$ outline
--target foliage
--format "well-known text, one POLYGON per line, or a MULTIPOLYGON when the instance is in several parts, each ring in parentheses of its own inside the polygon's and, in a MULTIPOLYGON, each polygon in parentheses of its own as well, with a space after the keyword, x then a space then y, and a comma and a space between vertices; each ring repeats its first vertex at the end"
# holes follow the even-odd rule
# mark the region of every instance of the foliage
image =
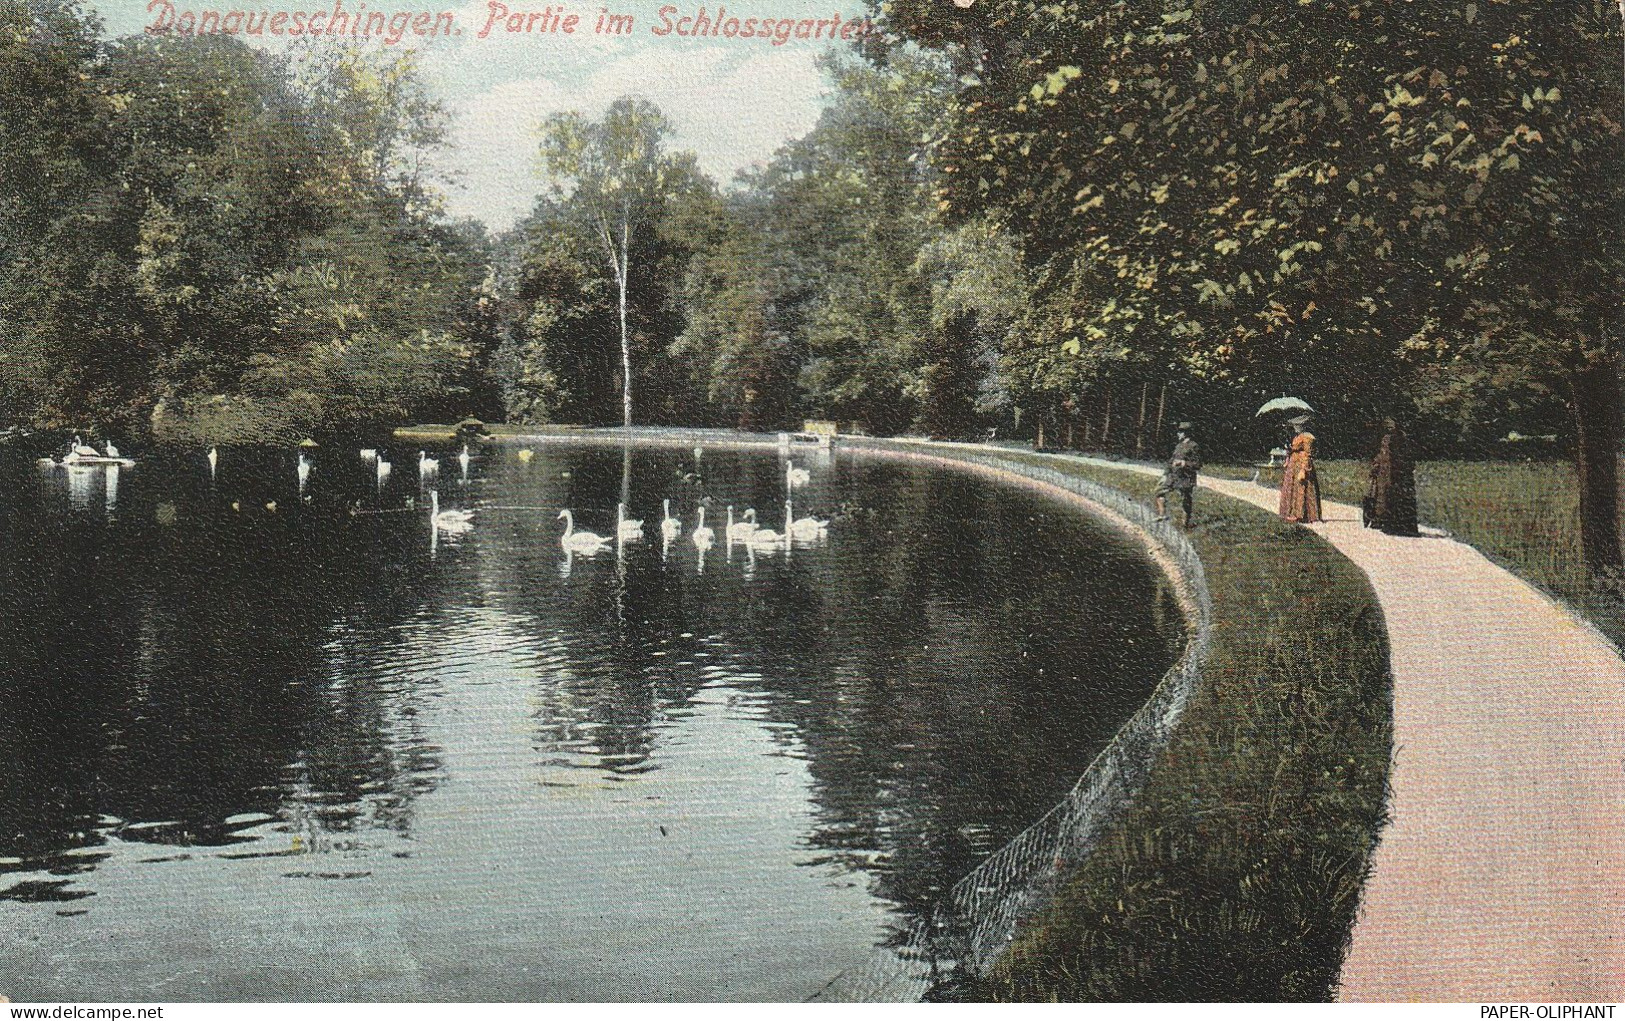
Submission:
POLYGON ((480 316, 477 293, 486 260, 482 235, 438 222, 424 156, 443 137, 443 115, 418 82, 409 57, 393 60, 325 46, 297 65, 223 37, 135 37, 102 44, 93 23, 75 6, 54 0, 32 0, 7 8, 8 29, 0 39, 7 170, 0 182, 0 204, 14 212, 0 236, 0 372, 7 377, 5 417, 41 425, 222 443, 360 428, 481 399, 479 374, 491 324, 480 316), (39 96, 50 93, 45 107, 72 105, 75 119, 36 124, 39 96))
POLYGON ((689 326, 673 352, 700 360, 694 375, 704 386, 713 418, 766 424, 807 415, 841 420, 883 433, 906 430, 919 414, 928 366, 943 356, 927 348, 946 334, 931 318, 932 284, 919 260, 924 247, 936 238, 927 186, 933 172, 922 142, 943 115, 951 86, 943 62, 929 54, 900 52, 879 66, 848 58, 829 58, 824 65, 834 84, 831 102, 812 131, 782 148, 766 166, 742 176, 743 194, 732 196, 715 215, 724 228, 710 232, 685 287, 683 302, 689 326))
MULTIPOLYGON (((1301 4, 1254 15, 1225 0, 1083 3, 966 12, 927 0, 897 0, 885 12, 892 31, 953 54, 964 78, 947 129, 935 138, 940 207, 952 218, 994 217, 1023 238, 1035 279, 1034 302, 1009 365, 1021 391, 1097 406, 1149 383, 1173 382, 1188 396, 1206 396, 1210 415, 1237 418, 1262 397, 1285 391, 1305 397, 1326 416, 1361 426, 1405 406, 1419 412, 1515 386, 1551 416, 1564 398, 1581 463, 1599 478, 1589 503, 1606 507, 1619 431, 1617 321, 1622 263, 1617 237, 1588 237, 1589 225, 1617 217, 1621 202, 1620 68, 1620 15, 1611 5, 1587 0, 1556 15, 1505 0, 1398 6, 1373 0, 1301 4)), ((1618 535, 1599 528, 1587 544, 1597 565, 1619 561, 1618 535)))
POLYGON ((938 436, 967 436, 980 415, 1001 412, 1010 404, 1010 388, 1000 371, 1000 355, 1014 341, 1013 328, 1028 308, 1030 284, 1014 240, 989 221, 973 221, 936 234, 921 247, 913 271, 929 282, 931 319, 922 347, 925 358, 917 391, 921 409, 920 424, 925 432, 938 436))
POLYGON ((699 421, 733 424, 743 429, 771 429, 790 423, 803 347, 794 335, 796 320, 786 312, 789 269, 777 256, 773 236, 764 226, 765 215, 761 202, 736 197, 691 210, 704 224, 701 242, 685 273, 680 299, 686 314, 685 328, 669 349, 674 362, 687 367, 707 409, 697 417, 699 421))

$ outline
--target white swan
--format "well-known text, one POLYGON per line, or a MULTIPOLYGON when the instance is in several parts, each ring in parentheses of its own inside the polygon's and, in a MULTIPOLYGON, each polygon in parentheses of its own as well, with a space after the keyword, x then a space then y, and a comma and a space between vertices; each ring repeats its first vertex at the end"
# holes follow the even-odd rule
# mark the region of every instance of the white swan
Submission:
POLYGON ((609 544, 609 539, 594 533, 575 530, 572 511, 565 509, 558 516, 567 522, 565 532, 560 541, 562 546, 567 550, 582 552, 596 552, 609 544))
POLYGON ((465 443, 457 459, 459 463, 462 475, 466 476, 470 465, 471 457, 468 445, 465 443))
POLYGON ((425 451, 421 450, 418 465, 421 478, 434 475, 439 472, 440 463, 438 459, 434 459, 428 458, 425 451))
POLYGON ((302 450, 298 456, 296 472, 299 488, 301 492, 306 488, 313 465, 302 450))
POLYGON ((462 534, 472 529, 474 511, 454 509, 443 511, 439 510, 438 490, 431 490, 431 522, 434 529, 452 534, 462 534))
POLYGON ((809 484, 810 480, 810 474, 806 469, 796 468, 793 461, 787 461, 786 472, 787 489, 792 489, 797 486, 809 484))
POLYGON ((726 531, 726 537, 729 543, 747 541, 752 533, 757 530, 754 509, 747 510, 742 520, 736 523, 733 514, 733 506, 729 505, 727 509, 728 513, 728 521, 726 531))
POLYGON ((214 474, 217 468, 219 456, 217 447, 212 445, 207 454, 207 459, 211 470, 211 474, 214 474))
POLYGON ((792 501, 786 499, 785 508, 786 533, 798 539, 808 540, 821 538, 827 534, 828 521, 809 516, 798 519, 794 518, 792 501))
MULTIPOLYGON (((747 547, 751 550, 770 550, 788 546, 790 538, 788 530, 784 533, 765 528, 757 528, 744 540, 747 547)), ((754 508, 746 512, 754 524, 754 508)))
POLYGON ((377 482, 380 486, 392 471, 392 464, 381 455, 377 456, 376 470, 375 468, 377 482))
POLYGON ((749 507, 744 514, 744 519, 751 523, 751 534, 744 538, 744 545, 753 546, 759 550, 771 550, 777 546, 785 545, 785 541, 790 537, 790 533, 783 533, 773 532, 772 528, 763 528, 756 524, 756 507, 749 507))
POLYGON ((668 543, 675 539, 681 532, 681 520, 671 516, 669 498, 663 500, 663 518, 661 522, 661 528, 663 540, 668 543))
POLYGON ((110 458, 121 458, 119 450, 113 442, 110 440, 105 443, 106 451, 106 456, 110 458))
POLYGON ((359 453, 361 459, 368 462, 377 461, 379 457, 378 449, 373 448, 362 448, 359 453))
POLYGON ((699 520, 696 528, 692 535, 692 541, 697 548, 701 550, 709 549, 714 543, 714 530, 705 525, 705 507, 701 505, 698 511, 699 520))
POLYGON ((625 503, 617 503, 617 538, 621 541, 640 541, 644 538, 643 531, 643 523, 642 519, 634 520, 625 518, 625 503))
POLYGON ((71 447, 71 454, 81 458, 86 457, 102 457, 101 453, 94 448, 83 443, 79 436, 75 435, 71 447))

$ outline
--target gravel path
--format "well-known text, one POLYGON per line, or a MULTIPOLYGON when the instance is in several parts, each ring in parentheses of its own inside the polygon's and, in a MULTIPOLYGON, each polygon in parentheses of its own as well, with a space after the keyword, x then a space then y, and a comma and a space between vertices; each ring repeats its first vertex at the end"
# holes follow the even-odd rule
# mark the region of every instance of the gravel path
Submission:
MULTIPOLYGON (((1395 689, 1391 821, 1382 834, 1340 981, 1339 998, 1346 1001, 1625 1001, 1625 662, 1608 642, 1564 608, 1464 544, 1443 537, 1397 538, 1361 527, 1357 507, 1327 502, 1328 522, 1312 527, 1366 572, 1383 607, 1389 632, 1395 689)), ((1203 486, 1275 511, 1277 493, 1253 484, 1203 478, 1203 486)), ((1101 466, 1156 471, 1105 460, 1101 466)))

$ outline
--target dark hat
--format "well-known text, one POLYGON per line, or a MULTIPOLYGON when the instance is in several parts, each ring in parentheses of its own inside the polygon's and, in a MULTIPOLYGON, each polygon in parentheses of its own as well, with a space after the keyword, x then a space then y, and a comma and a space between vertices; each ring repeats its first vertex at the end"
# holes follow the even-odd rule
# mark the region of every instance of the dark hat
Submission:
POLYGON ((1193 424, 1188 421, 1182 421, 1177 424, 1176 429, 1179 431, 1193 431, 1193 424))

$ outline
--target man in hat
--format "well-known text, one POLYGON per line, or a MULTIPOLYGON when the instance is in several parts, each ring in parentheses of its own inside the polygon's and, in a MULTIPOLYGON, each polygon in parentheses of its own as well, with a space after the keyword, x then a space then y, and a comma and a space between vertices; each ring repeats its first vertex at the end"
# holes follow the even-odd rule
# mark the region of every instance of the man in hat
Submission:
POLYGON ((1178 490, 1182 499, 1185 527, 1190 528, 1192 524, 1193 504, 1193 492, 1197 484, 1198 469, 1202 466, 1199 445, 1192 437, 1193 427, 1191 422, 1185 421, 1178 424, 1177 431, 1178 438, 1167 467, 1155 495, 1158 520, 1168 520, 1166 501, 1169 494, 1178 490))

